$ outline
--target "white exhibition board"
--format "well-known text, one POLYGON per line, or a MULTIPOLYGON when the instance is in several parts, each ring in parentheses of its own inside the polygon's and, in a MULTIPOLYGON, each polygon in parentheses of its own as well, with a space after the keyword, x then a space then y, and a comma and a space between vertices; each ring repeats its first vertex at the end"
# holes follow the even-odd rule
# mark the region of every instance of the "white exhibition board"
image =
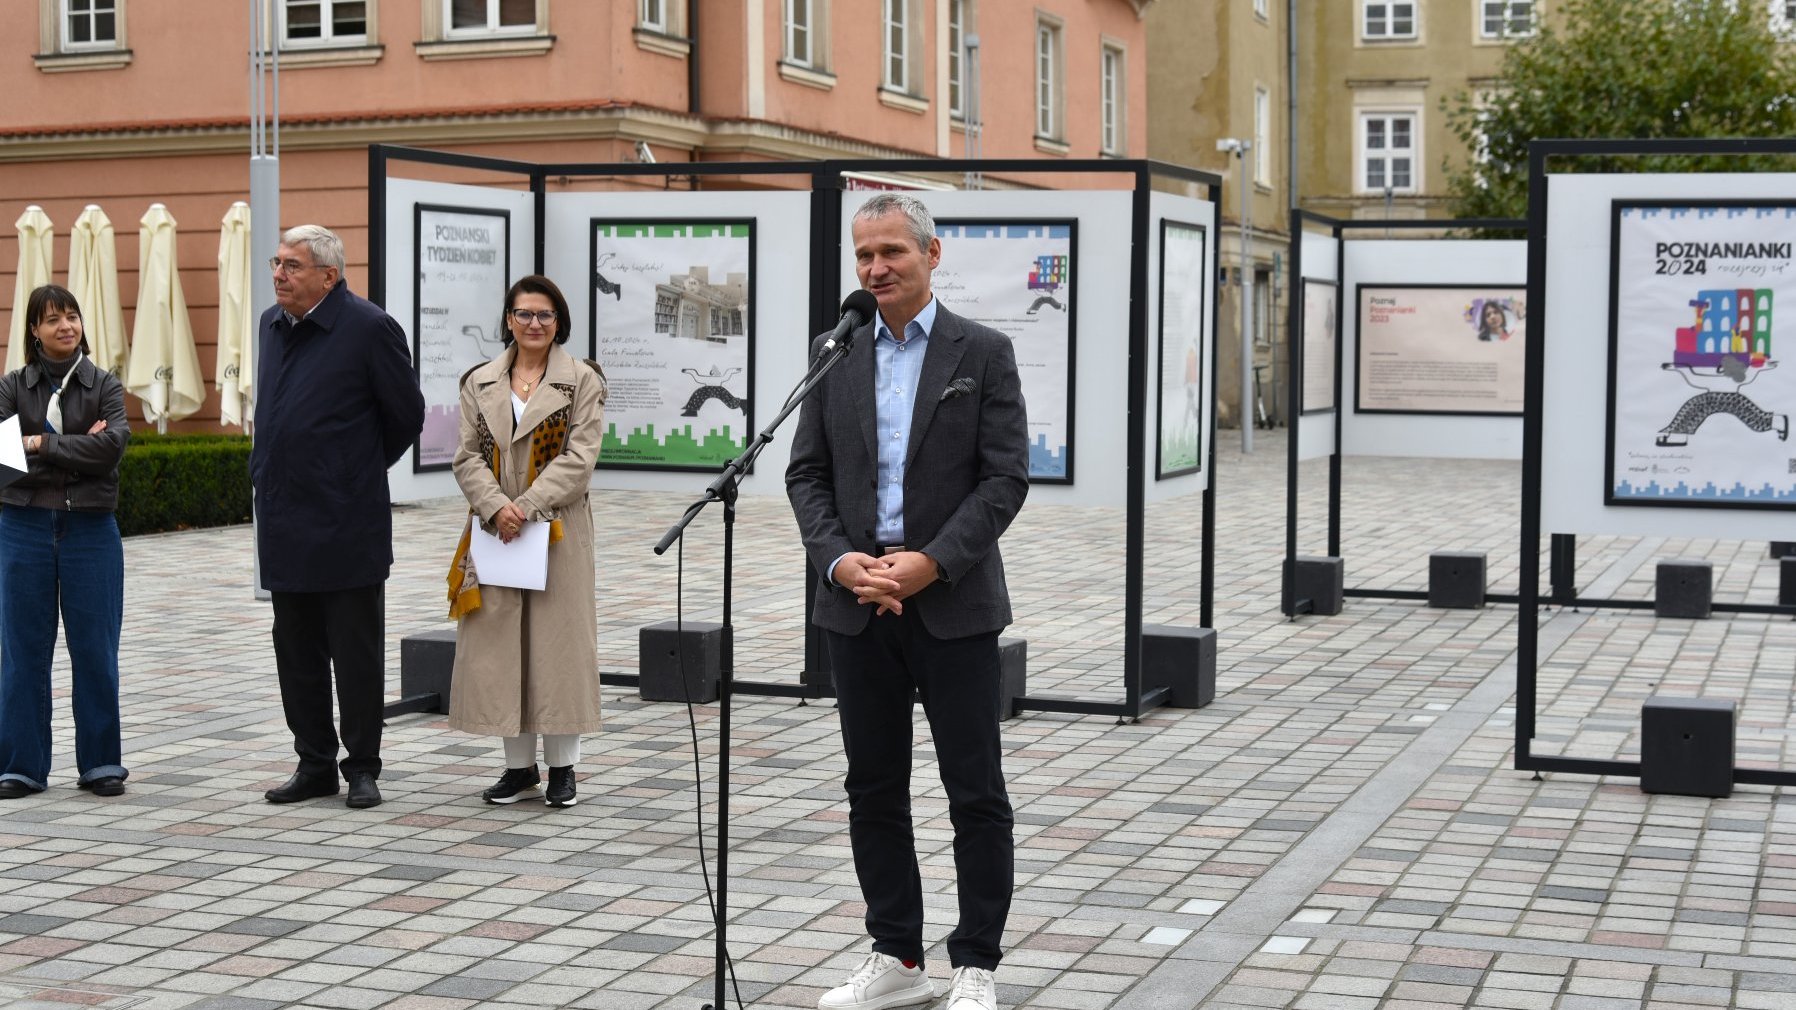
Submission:
MULTIPOLYGON (((974 222, 1075 222, 1076 238, 1073 261, 1073 392, 1070 414, 1072 483, 1033 483, 1029 502, 1087 506, 1124 504, 1127 435, 1128 343, 1132 193, 1125 191, 923 191, 914 193, 938 220, 974 222)), ((1157 404, 1160 221, 1167 218, 1201 225, 1205 235, 1204 262, 1214 264, 1215 247, 1210 203, 1153 193, 1149 242, 1148 403, 1157 404)), ((1150 411, 1142 469, 1148 501, 1201 491, 1208 478, 1205 470, 1156 482, 1154 415, 1150 411)), ((1201 270, 1203 381, 1201 459, 1208 461, 1208 386, 1214 268, 1201 270)), ((858 287, 853 258, 852 216, 874 192, 849 191, 843 200, 841 286, 843 293, 858 287)), ((968 236, 955 233, 945 238, 937 279, 951 285, 971 283, 967 274, 983 265, 956 259, 957 251, 977 248, 968 236)), ((956 296, 946 287, 939 295, 946 304, 956 296)))
MULTIPOLYGON (((569 348, 590 357, 595 289, 594 221, 748 221, 753 223, 752 330, 752 387, 749 391, 749 439, 774 418, 784 400, 804 373, 809 336, 809 191, 641 192, 616 192, 549 194, 546 201, 545 258, 547 272, 563 289, 575 322, 569 348)), ((710 479, 704 472, 673 470, 624 470, 600 466, 593 486, 634 490, 689 491, 696 497, 710 479)), ((765 449, 740 487, 749 494, 783 495, 793 417, 765 449)), ((640 271, 630 283, 662 283, 691 264, 668 261, 659 273, 640 271)))
MULTIPOLYGON (((420 279, 415 272, 421 268, 430 275, 431 263, 420 263, 415 242, 419 206, 440 208, 446 222, 455 216, 447 208, 503 213, 507 264, 489 264, 480 275, 493 282, 508 269, 510 276, 505 283, 532 272, 535 234, 533 196, 530 191, 461 184, 451 184, 390 177, 386 181, 385 259, 387 276, 384 308, 400 325, 408 338, 408 352, 419 345, 414 281, 429 286, 430 276, 420 279)), ((440 360, 427 350, 423 373, 433 392, 427 396, 427 426, 435 416, 446 424, 454 420, 440 418, 447 394, 444 380, 450 371, 458 373, 491 356, 487 351, 497 349, 493 336, 503 310, 504 287, 499 287, 487 312, 481 313, 479 303, 488 296, 474 296, 458 309, 470 314, 447 331, 434 331, 424 335, 442 337, 441 350, 454 353, 454 361, 440 360)), ((388 471, 389 489, 394 501, 403 502, 458 496, 461 492, 447 468, 415 473, 414 453, 410 450, 388 471)), ((443 249, 478 249, 486 243, 476 240, 463 242, 450 238, 441 243, 443 249)), ((448 276, 440 289, 452 288, 458 281, 448 276)))
POLYGON ((1793 521, 1789 512, 1768 509, 1606 505, 1611 258, 1615 201, 1789 200, 1796 187, 1796 175, 1715 173, 1700 175, 1549 175, 1543 330, 1547 347, 1538 366, 1543 372, 1540 518, 1544 532, 1677 537, 1716 536, 1740 540, 1791 540, 1793 521))
MULTIPOLYGON (((1337 335, 1341 330, 1342 307, 1338 273, 1341 240, 1334 236, 1305 231, 1300 234, 1303 279, 1336 283, 1336 303, 1337 335)), ((1297 426, 1297 453, 1300 460, 1328 457, 1334 453, 1341 398, 1337 391, 1336 408, 1330 411, 1305 414, 1299 411, 1297 426)), ((1313 363, 1306 359, 1304 363, 1306 377, 1313 363)), ((1293 344, 1302 337, 1299 333, 1291 336, 1293 344)), ((1302 296, 1302 285, 1298 286, 1298 297, 1302 296)), ((1301 405, 1300 396, 1291 401, 1301 405)))
POLYGON ((1522 417, 1435 414, 1368 413, 1355 409, 1359 354, 1359 288, 1364 285, 1420 286, 1437 285, 1496 285, 1524 287, 1527 279, 1527 241, 1518 240, 1427 239, 1419 240, 1346 238, 1343 243, 1340 317, 1342 324, 1339 417, 1343 454, 1441 458, 1520 459, 1522 454, 1522 417))

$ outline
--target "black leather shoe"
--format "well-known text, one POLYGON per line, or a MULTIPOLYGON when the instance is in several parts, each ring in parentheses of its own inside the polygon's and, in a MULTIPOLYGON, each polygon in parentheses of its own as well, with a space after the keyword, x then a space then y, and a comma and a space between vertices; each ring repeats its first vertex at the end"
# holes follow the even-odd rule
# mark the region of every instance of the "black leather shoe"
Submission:
POLYGON ((537 790, 541 784, 541 777, 534 762, 529 768, 506 769, 497 782, 482 793, 483 800, 490 804, 510 804, 522 798, 524 793, 537 790))
POLYGON ((346 806, 359 809, 377 806, 382 802, 382 797, 373 774, 365 772, 347 773, 348 791, 346 806))
POLYGON ((117 776, 104 776, 88 782, 79 783, 79 788, 91 791, 94 795, 104 797, 112 797, 122 795, 125 791, 124 778, 117 776))
POLYGON ((17 779, 0 780, 0 799, 12 799, 21 798, 36 792, 23 782, 17 779))
POLYGON ((573 766, 549 767, 548 786, 544 793, 545 804, 551 807, 571 807, 577 803, 575 782, 573 766))
POLYGON ((265 791, 265 798, 269 803, 282 804, 292 803, 313 798, 336 795, 341 788, 334 774, 329 777, 311 775, 297 772, 281 786, 265 791))

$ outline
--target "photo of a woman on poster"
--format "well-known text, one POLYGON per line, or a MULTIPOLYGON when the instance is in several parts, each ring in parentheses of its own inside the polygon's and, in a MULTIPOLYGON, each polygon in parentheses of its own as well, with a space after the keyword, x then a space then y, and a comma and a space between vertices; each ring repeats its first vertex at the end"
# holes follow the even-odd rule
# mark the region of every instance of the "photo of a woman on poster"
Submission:
POLYGON ((1484 299, 1479 310, 1479 324, 1477 338, 1482 341, 1508 340, 1511 335, 1509 329, 1508 314, 1503 304, 1495 299, 1484 299))

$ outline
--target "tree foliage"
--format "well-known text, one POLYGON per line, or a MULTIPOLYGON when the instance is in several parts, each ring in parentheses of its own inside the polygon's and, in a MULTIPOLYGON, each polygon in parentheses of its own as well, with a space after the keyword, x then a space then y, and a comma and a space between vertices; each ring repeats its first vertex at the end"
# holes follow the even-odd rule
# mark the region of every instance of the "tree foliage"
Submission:
MULTIPOLYGON (((1442 103, 1450 129, 1470 151, 1484 151, 1482 159, 1464 158, 1445 167, 1456 214, 1462 217, 1524 217, 1527 211, 1528 141, 1549 138, 1780 138, 1796 136, 1796 41, 1775 32, 1767 0, 1558 0, 1545 7, 1545 21, 1534 36, 1514 43, 1506 52, 1496 82, 1487 94, 1458 93, 1442 103)), ((1692 171, 1789 169, 1791 160, 1766 156, 1582 158, 1574 165, 1555 165, 1555 171, 1692 171)))

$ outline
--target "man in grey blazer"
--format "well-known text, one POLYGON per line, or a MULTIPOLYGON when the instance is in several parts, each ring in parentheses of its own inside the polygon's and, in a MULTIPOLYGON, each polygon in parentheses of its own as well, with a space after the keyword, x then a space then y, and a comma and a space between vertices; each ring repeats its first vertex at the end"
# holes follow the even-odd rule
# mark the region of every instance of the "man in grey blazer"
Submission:
POLYGON ((878 318, 855 332, 850 353, 804 404, 794 438, 786 485, 810 561, 819 573, 812 620, 823 629, 835 682, 845 749, 853 857, 866 904, 872 952, 850 978, 819 1001, 823 1010, 873 1010, 928 1002, 934 995, 923 959, 923 902, 910 816, 913 689, 929 722, 954 827, 960 922, 946 944, 955 971, 945 1010, 996 1010, 993 980, 1013 884, 1012 816, 1001 768, 998 635, 1012 617, 997 541, 1023 504, 1029 483, 1025 406, 1009 337, 955 315, 935 301, 929 281, 942 252, 929 211, 914 197, 887 192, 863 204, 852 223, 858 278, 879 302, 878 318))

